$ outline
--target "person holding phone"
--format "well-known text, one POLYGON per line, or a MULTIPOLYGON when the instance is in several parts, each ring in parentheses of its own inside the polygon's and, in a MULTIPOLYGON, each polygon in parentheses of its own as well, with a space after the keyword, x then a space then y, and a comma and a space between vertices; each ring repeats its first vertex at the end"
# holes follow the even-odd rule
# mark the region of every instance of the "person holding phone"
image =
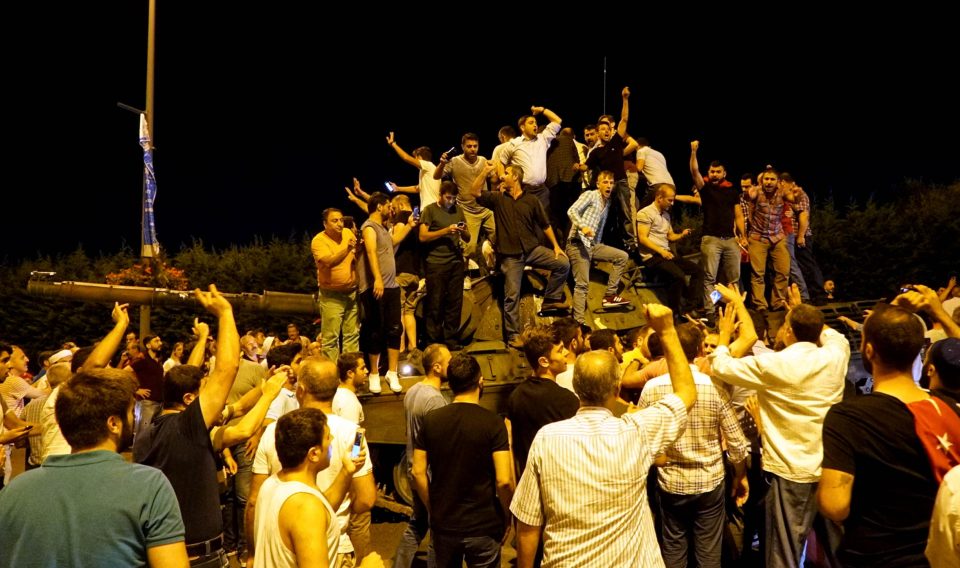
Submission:
POLYGON ((353 217, 349 218, 351 227, 346 227, 346 218, 338 208, 328 208, 321 213, 325 229, 311 240, 311 251, 316 264, 321 318, 321 346, 324 356, 335 361, 340 352, 341 336, 344 352, 359 351, 359 334, 357 292, 358 276, 356 266, 357 236, 353 227, 353 217))
POLYGON ((429 343, 443 343, 451 350, 460 350, 458 333, 461 321, 465 268, 462 250, 468 236, 464 215, 457 203, 458 188, 452 181, 443 181, 440 188, 440 201, 424 208, 419 229, 419 238, 423 246, 424 270, 426 281, 426 294, 424 310, 425 329, 429 343))
POLYGON ((395 142, 394 132, 390 132, 386 139, 387 143, 404 162, 411 165, 419 170, 418 186, 399 186, 392 182, 387 182, 388 186, 392 186, 391 192, 419 194, 421 207, 425 208, 439 199, 439 180, 434 177, 436 166, 432 161, 432 152, 429 147, 423 146, 416 148, 411 156, 395 142))

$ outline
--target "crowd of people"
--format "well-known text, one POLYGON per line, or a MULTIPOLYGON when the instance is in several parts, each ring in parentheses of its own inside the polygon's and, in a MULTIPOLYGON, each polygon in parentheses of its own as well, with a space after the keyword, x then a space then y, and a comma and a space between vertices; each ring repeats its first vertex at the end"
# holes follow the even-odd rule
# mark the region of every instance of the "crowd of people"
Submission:
POLYGON ((860 353, 873 381, 867 394, 846 379, 852 350, 846 334, 828 327, 819 305, 832 295, 813 259, 808 197, 790 175, 768 167, 733 186, 719 161, 700 174, 697 141, 691 143, 692 194, 679 195, 662 154, 627 133, 630 89, 623 89, 620 120, 604 114, 579 143, 554 111, 536 106, 513 127, 504 127, 490 161, 480 156, 478 136, 464 134, 459 155, 444 152, 435 166, 429 147, 406 153, 391 132, 385 142, 419 172, 418 184, 367 194, 356 180, 346 193, 368 216, 361 224, 334 207, 322 212, 324 228, 311 242, 319 286, 320 332, 313 342, 291 323, 284 337, 237 329, 231 305, 214 287, 194 296, 216 321, 216 338, 200 319, 168 347, 160 336, 130 333, 126 304, 112 307, 113 326, 97 345, 42 352, 43 372, 31 377, 23 349, 0 343, 3 463, 10 473, 12 445, 28 443, 27 469, 0 488, 0 535, 20 535, 0 548, 0 566, 228 566, 232 555, 251 566, 383 566, 369 533, 377 490, 359 393, 382 393, 381 371, 391 392, 403 392, 398 373, 401 351, 421 350, 423 378, 403 393, 413 514, 394 554, 393 566, 409 568, 429 531, 427 566, 499 567, 503 545, 513 536, 519 566, 802 566, 960 566, 960 293, 953 278, 940 292, 914 283, 876 305, 864 322, 843 321, 861 332, 860 353), (504 342, 524 356, 532 373, 516 385, 499 414, 480 405, 485 379, 477 359, 462 349, 459 319, 470 266, 503 280, 504 342), (624 334, 587 327, 586 300, 592 262, 610 263, 602 305, 611 310, 628 304, 619 287, 630 261, 666 279, 665 301, 643 305, 647 325, 624 334), (670 244, 691 235, 674 229, 669 212, 675 201, 699 205, 704 217, 700 265, 677 255, 670 244), (527 265, 549 272, 540 309, 570 316, 524 327, 519 316, 520 283, 527 265), (416 305, 423 300, 423 334, 417 332, 416 305), (573 273, 572 307, 562 291, 573 273), (767 285, 768 257, 773 267, 772 287, 767 285), (223 497, 221 471, 229 472, 223 497))

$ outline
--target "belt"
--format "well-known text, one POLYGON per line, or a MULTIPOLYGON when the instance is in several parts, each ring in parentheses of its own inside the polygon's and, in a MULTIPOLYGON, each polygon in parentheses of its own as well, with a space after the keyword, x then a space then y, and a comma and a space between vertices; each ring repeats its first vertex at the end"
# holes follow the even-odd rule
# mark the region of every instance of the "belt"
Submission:
POLYGON ((223 539, 221 534, 209 540, 198 543, 186 545, 186 548, 188 557, 201 557, 209 555, 219 551, 223 548, 223 539))

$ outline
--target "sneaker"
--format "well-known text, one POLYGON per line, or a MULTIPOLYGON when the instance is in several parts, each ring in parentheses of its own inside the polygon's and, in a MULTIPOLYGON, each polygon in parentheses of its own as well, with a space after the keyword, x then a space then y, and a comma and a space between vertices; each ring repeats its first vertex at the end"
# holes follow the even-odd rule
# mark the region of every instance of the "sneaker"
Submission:
POLYGON ((467 291, 471 290, 472 286, 472 282, 470 277, 469 276, 465 276, 463 284, 463 291, 467 291))
POLYGON ((368 377, 368 388, 371 393, 376 394, 380 394, 382 389, 381 388, 381 379, 379 375, 370 374, 368 377))
POLYGON ((386 376, 391 391, 398 393, 402 391, 402 386, 399 380, 397 373, 393 372, 388 372, 386 376))
POLYGON ((514 337, 508 341, 507 345, 511 348, 519 350, 523 349, 523 343, 519 337, 514 337))
POLYGON ((557 301, 544 301, 541 307, 541 312, 552 311, 557 311, 568 310, 569 306, 561 300, 557 301))
POLYGON ((630 304, 630 302, 618 295, 604 297, 602 303, 602 307, 607 308, 616 307, 630 304))

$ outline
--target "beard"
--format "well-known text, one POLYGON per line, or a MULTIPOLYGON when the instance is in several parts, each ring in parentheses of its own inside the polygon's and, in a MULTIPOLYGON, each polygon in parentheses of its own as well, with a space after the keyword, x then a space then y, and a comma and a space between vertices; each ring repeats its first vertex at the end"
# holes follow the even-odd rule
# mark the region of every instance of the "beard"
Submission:
POLYGON ((130 449, 132 445, 134 434, 133 424, 124 417, 122 424, 119 443, 118 444, 118 453, 122 453, 130 449))

